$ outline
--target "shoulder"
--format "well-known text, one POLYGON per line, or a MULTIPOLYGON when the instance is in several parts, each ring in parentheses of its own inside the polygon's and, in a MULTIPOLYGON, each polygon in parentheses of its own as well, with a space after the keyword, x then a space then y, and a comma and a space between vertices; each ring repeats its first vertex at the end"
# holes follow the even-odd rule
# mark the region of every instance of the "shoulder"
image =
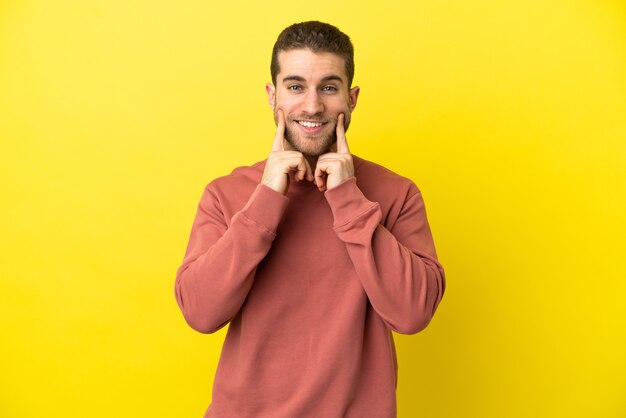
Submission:
POLYGON ((383 217, 382 224, 391 229, 403 212, 408 208, 416 206, 421 207, 422 203, 421 193, 418 188, 412 180, 396 173, 381 165, 358 157, 353 156, 355 164, 355 176, 357 179, 357 185, 367 199, 371 201, 376 202, 380 205, 383 217))
POLYGON ((265 166, 265 159, 249 166, 243 166, 237 167, 229 174, 216 178, 206 185, 205 190, 216 193, 222 191, 230 192, 251 186, 256 187, 260 180, 265 166))
POLYGON ((264 160, 248 166, 243 166, 235 168, 230 174, 216 178, 206 185, 203 194, 200 205, 207 208, 218 208, 224 215, 231 214, 241 209, 246 203, 260 182, 265 164, 264 160))
POLYGON ((357 156, 353 156, 355 167, 355 174, 359 188, 367 195, 369 194, 395 200, 399 198, 404 200, 420 192, 418 188, 412 180, 397 173, 379 164, 364 159, 357 156))

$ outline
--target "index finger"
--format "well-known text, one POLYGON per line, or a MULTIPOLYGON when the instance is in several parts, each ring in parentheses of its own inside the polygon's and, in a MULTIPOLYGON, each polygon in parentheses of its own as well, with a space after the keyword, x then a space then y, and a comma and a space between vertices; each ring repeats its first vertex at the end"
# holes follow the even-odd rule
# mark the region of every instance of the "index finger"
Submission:
POLYGON ((350 153, 345 134, 345 128, 344 123, 345 117, 342 112, 338 117, 336 128, 337 144, 337 153, 350 153))
POLYGON ((272 148, 272 151, 284 151, 284 146, 283 142, 284 140, 285 122, 283 113, 281 109, 277 109, 277 116, 278 120, 277 125, 275 136, 272 148))

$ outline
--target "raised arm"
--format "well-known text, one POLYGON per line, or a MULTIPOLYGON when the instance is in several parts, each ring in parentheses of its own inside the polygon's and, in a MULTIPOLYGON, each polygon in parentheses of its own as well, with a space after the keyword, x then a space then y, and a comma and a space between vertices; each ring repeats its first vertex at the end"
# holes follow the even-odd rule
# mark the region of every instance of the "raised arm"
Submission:
POLYGON ((380 205, 367 199, 358 187, 354 175, 353 161, 345 134, 344 115, 340 113, 336 127, 337 145, 336 152, 327 153, 319 157, 315 171, 315 179, 319 189, 323 190, 334 215, 334 228, 338 236, 345 244, 359 279, 373 307, 391 329, 401 333, 416 333, 428 325, 443 295, 445 288, 444 270, 438 262, 421 194, 415 185, 408 190, 400 212, 387 228, 383 225, 380 205))
MULTIPOLYGON (((220 199, 209 184, 203 195, 193 225, 185 258, 177 273, 175 292, 178 304, 186 320, 191 327, 203 333, 212 333, 224 326, 239 312, 253 283, 257 267, 270 250, 279 223, 288 203, 287 192, 289 185, 289 173, 295 172, 295 181, 313 180, 312 171, 301 152, 283 149, 285 122, 283 113, 279 109, 276 131, 271 151, 267 160, 261 182, 256 188, 241 211, 234 214, 231 219, 226 219, 220 199)), ((227 193, 243 193, 235 187, 227 193)))

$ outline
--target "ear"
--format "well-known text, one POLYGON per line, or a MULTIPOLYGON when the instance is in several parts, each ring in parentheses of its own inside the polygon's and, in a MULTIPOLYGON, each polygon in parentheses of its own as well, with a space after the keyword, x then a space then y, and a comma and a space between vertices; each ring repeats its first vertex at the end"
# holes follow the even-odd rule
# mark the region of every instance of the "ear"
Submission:
POLYGON ((350 111, 353 111, 356 106, 360 90, 360 87, 356 86, 352 88, 351 88, 349 92, 349 103, 350 111))
POLYGON ((273 110, 275 106, 275 88, 271 83, 267 83, 266 86, 266 91, 268 96, 268 100, 270 105, 273 110))

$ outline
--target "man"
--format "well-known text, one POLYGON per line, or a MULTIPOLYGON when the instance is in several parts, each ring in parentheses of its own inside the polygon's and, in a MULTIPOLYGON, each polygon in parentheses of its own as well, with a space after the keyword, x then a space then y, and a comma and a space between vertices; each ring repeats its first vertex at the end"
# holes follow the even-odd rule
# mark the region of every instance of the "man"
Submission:
POLYGON ((230 323, 213 385, 213 400, 204 417, 333 418, 387 418, 396 416, 396 358, 391 330, 401 333, 417 333, 429 323, 445 291, 444 271, 437 260, 421 194, 412 182, 382 167, 350 154, 345 134, 357 103, 359 87, 351 87, 354 70, 352 44, 347 36, 331 25, 318 22, 305 22, 285 28, 275 44, 271 63, 272 83, 266 86, 277 129, 268 159, 249 167, 241 167, 207 185, 200 202, 185 257, 176 277, 176 299, 190 327, 209 334, 230 323))

